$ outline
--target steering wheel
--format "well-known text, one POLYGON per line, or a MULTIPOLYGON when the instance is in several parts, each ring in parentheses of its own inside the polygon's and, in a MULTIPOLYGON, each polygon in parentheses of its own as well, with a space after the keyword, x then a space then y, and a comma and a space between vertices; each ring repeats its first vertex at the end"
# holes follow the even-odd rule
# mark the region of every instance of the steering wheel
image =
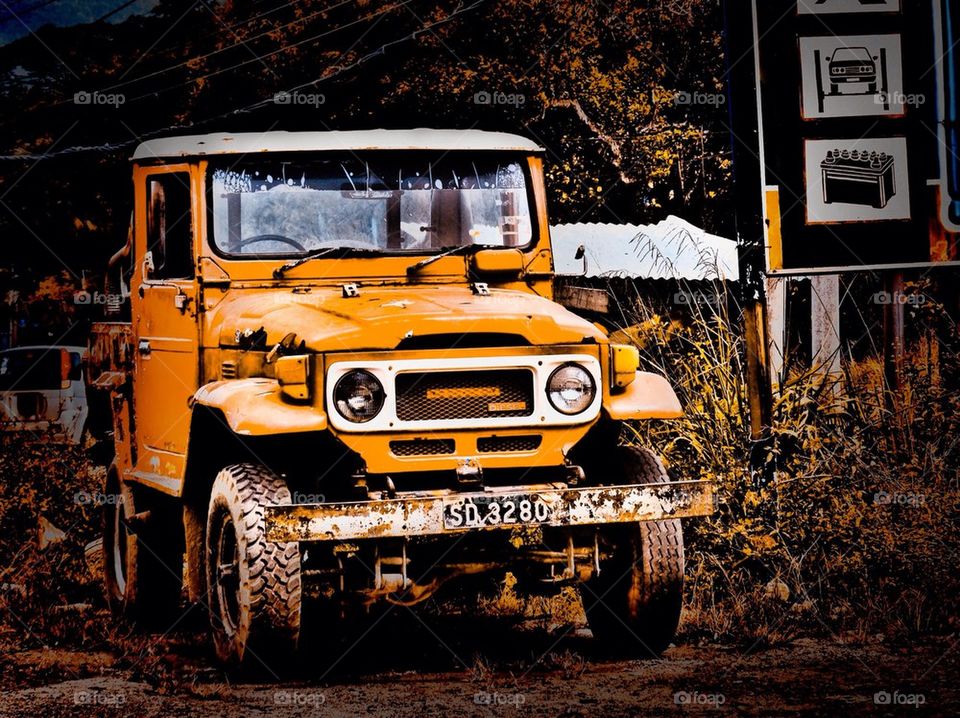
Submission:
POLYGON ((295 240, 285 236, 276 234, 262 234, 242 239, 239 244, 240 250, 250 244, 261 242, 276 242, 288 245, 301 252, 305 252, 306 248, 302 244, 295 240))

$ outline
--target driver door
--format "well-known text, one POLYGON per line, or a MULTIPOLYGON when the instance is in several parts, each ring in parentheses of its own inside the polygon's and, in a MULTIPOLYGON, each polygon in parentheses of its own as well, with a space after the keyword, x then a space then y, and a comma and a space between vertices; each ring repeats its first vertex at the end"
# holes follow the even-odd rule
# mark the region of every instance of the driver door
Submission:
POLYGON ((152 168, 135 168, 135 269, 131 284, 132 321, 135 346, 133 405, 134 480, 172 494, 179 494, 184 472, 191 417, 190 401, 197 389, 200 375, 195 250, 200 224, 202 178, 196 168, 183 164, 152 168))

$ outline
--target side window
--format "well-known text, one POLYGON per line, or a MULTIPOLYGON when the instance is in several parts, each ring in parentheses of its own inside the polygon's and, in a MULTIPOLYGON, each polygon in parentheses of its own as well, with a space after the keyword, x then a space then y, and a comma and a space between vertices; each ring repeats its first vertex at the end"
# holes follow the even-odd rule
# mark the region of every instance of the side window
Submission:
POLYGON ((189 174, 180 172, 154 175, 147 178, 147 250, 152 253, 153 269, 150 278, 163 279, 191 278, 193 274, 191 203, 189 174))

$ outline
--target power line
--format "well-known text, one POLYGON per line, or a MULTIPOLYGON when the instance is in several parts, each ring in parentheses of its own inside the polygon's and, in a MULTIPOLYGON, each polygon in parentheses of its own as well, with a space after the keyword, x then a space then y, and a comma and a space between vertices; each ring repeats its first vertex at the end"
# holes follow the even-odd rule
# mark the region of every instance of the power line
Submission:
POLYGON ((55 2, 59 2, 61 0, 42 0, 31 7, 19 11, 19 18, 12 8, 7 7, 6 10, 9 15, 8 17, 0 19, 0 25, 10 22, 16 19, 22 21, 21 17, 25 17, 34 12, 55 2))
POLYGON ((344 25, 317 34, 292 44, 287 45, 266 54, 247 59, 226 68, 222 68, 197 77, 127 99, 130 103, 148 97, 154 97, 160 94, 196 83, 240 68, 255 62, 262 62, 266 59, 286 52, 300 46, 317 40, 392 11, 406 4, 412 0, 405 0, 403 2, 385 7, 373 13, 349 22, 344 25))
POLYGON ((267 30, 252 37, 225 47, 197 56, 193 57, 161 70, 156 70, 134 78, 103 88, 102 92, 110 92, 155 76, 161 75, 186 66, 200 62, 214 56, 242 46, 246 43, 255 41, 261 38, 300 23, 304 23, 317 16, 331 11, 348 4, 354 0, 342 0, 333 6, 313 13, 303 18, 295 20, 273 29, 267 30))
MULTIPOLYGON (((263 100, 194 122, 162 128, 144 133, 135 139, 114 143, 105 143, 100 145, 71 147, 48 154, 24 154, 0 155, 0 161, 37 161, 86 152, 112 152, 121 150, 148 139, 176 131, 196 128, 225 118, 249 113, 272 102, 272 100, 263 100)), ((461 15, 471 11, 487 2, 487 0, 475 0, 468 6, 461 5, 449 15, 439 20, 426 24, 406 35, 390 42, 346 65, 341 66, 334 71, 309 82, 301 84, 283 91, 287 93, 294 93, 306 87, 329 81, 386 53, 387 49, 417 38, 421 35, 449 22, 461 15)))
POLYGON ((120 5, 94 21, 94 24, 106 21, 109 18, 125 9, 131 5, 132 5, 139 0, 128 0, 120 5))
MULTIPOLYGON (((157 71, 96 91, 102 93, 107 93, 111 91, 153 76, 160 75, 196 61, 202 60, 213 55, 246 45, 246 41, 242 40, 234 44, 207 54, 191 58, 161 71, 157 71)), ((262 56, 256 57, 218 71, 196 78, 192 78, 178 84, 131 98, 132 101, 138 100, 200 81, 224 72, 228 72, 256 61, 262 62, 262 56)), ((341 7, 352 0, 342 0, 334 6, 256 36, 250 39, 256 39, 299 22, 303 22, 317 15, 341 7)), ((406 0, 399 5, 390 6, 378 12, 316 36, 303 42, 319 38, 358 23, 382 13, 399 7, 412 0, 406 0)), ((31 113, 71 104, 72 99, 64 99, 51 103, 30 108, 31 113)), ((285 7, 289 7, 293 3, 288 3, 256 16, 237 23, 225 30, 229 31, 238 26, 255 20, 285 7)), ((24 81, 32 80, 31 77, 15 78, 24 81)), ((286 49, 286 47, 267 56, 271 56, 286 49)), ((289 47, 297 47, 301 42, 289 47)), ((1 127, 9 123, 0 123, 1 127)))

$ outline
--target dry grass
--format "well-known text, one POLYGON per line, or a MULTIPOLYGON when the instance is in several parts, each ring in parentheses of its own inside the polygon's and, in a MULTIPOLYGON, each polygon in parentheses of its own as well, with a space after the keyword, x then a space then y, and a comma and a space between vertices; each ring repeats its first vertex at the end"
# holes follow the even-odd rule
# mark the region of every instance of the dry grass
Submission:
POLYGON ((743 343, 734 330, 736 304, 718 287, 713 301, 693 306, 685 321, 671 321, 638 298, 633 305, 634 328, 623 332, 639 345, 648 366, 669 376, 687 409, 682 420, 639 424, 630 428, 629 440, 657 448, 678 477, 712 480, 719 489, 719 509, 711 519, 688 523, 688 608, 684 628, 688 634, 756 641, 778 641, 802 631, 860 635, 948 632, 956 629, 960 558, 957 428, 960 421, 960 397, 955 382, 960 372, 955 353, 941 352, 939 367, 931 368, 925 348, 914 349, 905 389, 893 397, 884 397, 881 365, 875 360, 844 363, 844 375, 829 378, 795 369, 775 394, 771 443, 758 447, 751 444, 742 367, 743 343), (759 449, 773 479, 767 483, 749 471, 751 450, 759 449))
POLYGON ((0 436, 0 599, 0 614, 5 624, 13 629, 24 647, 58 643, 96 642, 105 636, 104 621, 94 619, 95 610, 103 605, 100 585, 88 569, 84 546, 99 535, 100 525, 97 495, 103 484, 104 470, 91 464, 82 448, 53 443, 45 435, 26 434, 0 436))
MULTIPOLYGON (((960 367, 955 354, 941 350, 938 364, 930 364, 931 348, 920 346, 913 355, 906 389, 889 403, 884 396, 878 361, 845 362, 844 375, 832 381, 796 370, 776 393, 774 433, 761 458, 772 468, 773 481, 765 484, 750 472, 751 445, 742 368, 743 346, 736 327, 736 305, 718 288, 714 302, 687 307, 691 314, 679 322, 637 298, 624 303, 626 329, 619 334, 640 346, 647 367, 669 376, 687 410, 683 419, 667 422, 644 422, 628 427, 625 439, 657 449, 677 477, 712 480, 718 486, 719 508, 712 518, 687 522, 688 599, 682 629, 688 637, 774 643, 802 633, 829 633, 856 638, 883 634, 899 636, 956 631, 960 590, 960 500, 958 446, 960 431, 960 367)), ((0 642, 27 647, 57 643, 88 646, 122 645, 135 655, 141 652, 125 628, 119 635, 106 618, 99 582, 87 568, 83 549, 99 532, 98 507, 77 499, 78 492, 96 493, 102 485, 103 470, 92 465, 82 449, 47 444, 42 438, 6 436, 0 449, 0 642), (63 538, 41 548, 41 518, 64 532, 63 538)), ((584 623, 581 602, 573 589, 551 599, 520 597, 509 579, 498 597, 480 600, 479 609, 550 629, 584 623)))

